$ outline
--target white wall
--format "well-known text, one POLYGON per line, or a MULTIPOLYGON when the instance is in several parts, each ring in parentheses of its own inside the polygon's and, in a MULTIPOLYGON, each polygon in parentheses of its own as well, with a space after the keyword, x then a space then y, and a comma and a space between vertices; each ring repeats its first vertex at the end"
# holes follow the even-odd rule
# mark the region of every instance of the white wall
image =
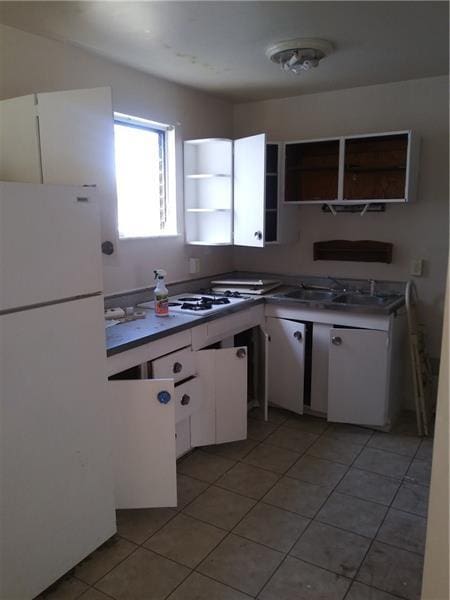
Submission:
POLYGON ((406 129, 414 129, 421 138, 420 178, 417 203, 409 205, 388 206, 385 214, 341 215, 322 214, 319 206, 302 206, 299 212, 300 241, 293 245, 273 246, 262 250, 238 248, 234 251, 235 268, 298 274, 317 274, 398 280, 408 280, 410 260, 414 258, 424 258, 426 262, 424 277, 416 279, 423 305, 423 312, 427 326, 430 349, 433 356, 439 355, 448 246, 448 208, 449 192, 448 169, 448 77, 438 77, 274 100, 236 105, 234 111, 234 137, 266 131, 270 140, 291 140, 406 129), (393 264, 313 261, 313 242, 333 239, 366 239, 394 242, 393 264))
MULTIPOLYGON (((120 65, 73 46, 53 41, 0 25, 0 99, 14 97, 36 92, 105 86, 112 88, 114 110, 164 123, 178 124, 176 158, 180 166, 182 159, 182 139, 202 137, 230 137, 232 128, 232 105, 221 100, 120 65)), ((137 240, 126 240, 117 243, 117 251, 113 256, 104 258, 104 286, 106 292, 127 290, 152 284, 153 269, 160 267, 168 270, 168 281, 188 279, 188 257, 193 256, 201 258, 201 276, 230 270, 232 266, 232 252, 230 248, 189 248, 184 245, 182 226, 182 168, 179 168, 177 181, 178 219, 181 234, 178 238, 137 240)))

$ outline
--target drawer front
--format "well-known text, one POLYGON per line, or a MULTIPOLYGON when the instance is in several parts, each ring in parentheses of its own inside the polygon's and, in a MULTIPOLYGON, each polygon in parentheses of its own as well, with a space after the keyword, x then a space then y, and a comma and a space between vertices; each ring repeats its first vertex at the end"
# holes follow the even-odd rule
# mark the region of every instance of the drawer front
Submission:
POLYGON ((197 374, 194 354, 189 347, 160 358, 152 362, 152 374, 153 378, 158 379, 173 378, 175 383, 182 380, 197 374))
POLYGON ((195 350, 205 347, 205 346, 219 341, 225 337, 228 337, 262 323, 264 320, 264 305, 259 305, 227 316, 215 319, 208 323, 196 327, 192 329, 192 345, 195 350))
POLYGON ((175 387, 175 422, 178 423, 186 419, 200 408, 203 400, 202 395, 202 388, 200 384, 200 378, 196 377, 175 387))
POLYGON ((190 419, 188 418, 183 420, 176 424, 175 430, 176 436, 176 457, 177 459, 184 454, 189 451, 191 447, 190 438, 190 419))

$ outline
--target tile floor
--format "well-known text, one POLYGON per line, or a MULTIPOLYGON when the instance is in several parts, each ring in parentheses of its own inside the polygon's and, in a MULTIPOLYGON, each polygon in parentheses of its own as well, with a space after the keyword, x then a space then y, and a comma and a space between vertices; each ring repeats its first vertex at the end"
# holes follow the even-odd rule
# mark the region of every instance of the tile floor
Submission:
POLYGON ((248 440, 197 450, 178 461, 179 504, 177 508, 118 511, 118 533, 39 598, 49 600, 243 600, 250 598, 267 600, 419 600, 425 538, 428 490, 431 467, 432 441, 418 438, 403 424, 399 432, 387 434, 345 425, 330 425, 321 420, 273 409, 267 424, 254 412, 249 420, 248 440))

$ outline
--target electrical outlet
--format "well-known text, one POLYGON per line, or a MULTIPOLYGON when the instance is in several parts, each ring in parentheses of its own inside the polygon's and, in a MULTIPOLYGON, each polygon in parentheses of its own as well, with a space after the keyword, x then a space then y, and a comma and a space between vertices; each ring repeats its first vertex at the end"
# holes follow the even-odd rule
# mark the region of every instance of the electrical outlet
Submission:
POLYGON ((200 271, 200 259, 198 258, 189 258, 189 273, 192 274, 198 274, 200 271))
POLYGON ((412 259, 410 265, 410 275, 413 276, 417 277, 421 277, 423 273, 424 260, 422 259, 412 259))

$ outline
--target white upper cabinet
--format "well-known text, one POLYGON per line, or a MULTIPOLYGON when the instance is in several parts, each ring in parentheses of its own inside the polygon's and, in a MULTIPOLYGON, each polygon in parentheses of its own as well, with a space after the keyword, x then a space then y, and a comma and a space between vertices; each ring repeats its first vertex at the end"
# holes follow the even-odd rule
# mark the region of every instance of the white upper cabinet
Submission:
POLYGON ((265 133, 232 141, 227 139, 205 139, 184 141, 184 187, 185 209, 186 243, 196 245, 237 245, 263 248, 266 244, 292 241, 298 237, 296 223, 292 216, 297 210, 282 203, 280 168, 282 164, 282 148, 280 144, 267 144, 265 133))
POLYGON ((95 185, 97 189, 96 196, 101 209, 102 239, 114 239, 116 235, 115 201, 116 195, 113 114, 110 87, 97 88, 33 94, 29 96, 0 101, 0 180, 36 183, 82 185, 95 185))
POLYGON ((37 100, 35 93, 27 96, 0 101, 0 181, 31 183, 43 183, 38 132, 39 130, 36 104, 37 100))
POLYGON ((234 212, 234 245, 259 247, 263 247, 265 243, 265 173, 266 151, 266 138, 265 134, 234 140, 234 176, 233 180, 234 212))
POLYGON ((285 204, 309 204, 314 203, 337 204, 355 204, 409 202, 414 199, 418 169, 418 157, 419 147, 418 138, 410 131, 402 131, 375 134, 348 136, 338 138, 292 142, 285 143, 284 198, 285 204))

